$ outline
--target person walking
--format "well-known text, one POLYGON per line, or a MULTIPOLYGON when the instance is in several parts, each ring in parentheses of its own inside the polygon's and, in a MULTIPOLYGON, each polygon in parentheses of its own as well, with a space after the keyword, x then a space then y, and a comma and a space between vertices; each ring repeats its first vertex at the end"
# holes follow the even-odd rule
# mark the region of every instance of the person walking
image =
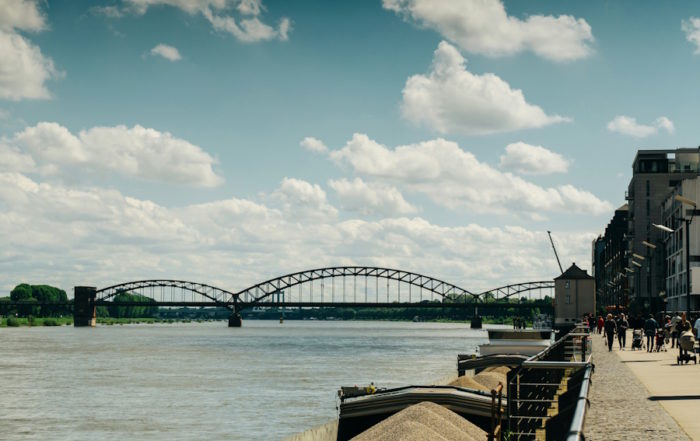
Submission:
POLYGON ((671 330, 672 348, 676 347, 678 335, 679 336, 677 328, 678 322, 680 322, 681 318, 678 312, 675 312, 672 319, 671 320, 671 330))
POLYGON ((602 316, 599 316, 598 319, 597 326, 597 330, 598 334, 601 334, 605 322, 602 316))
POLYGON ((621 314, 617 324, 618 341, 620 349, 624 350, 626 343, 626 332, 629 326, 629 322, 627 320, 625 315, 621 314))
POLYGON ((654 345, 654 339, 657 327, 658 327, 657 322, 650 313, 644 325, 644 332, 647 338, 647 352, 652 352, 654 345))
POLYGON ((678 341, 679 355, 682 357, 688 355, 688 350, 683 348, 681 345, 681 336, 685 333, 691 330, 691 326, 690 322, 686 318, 686 313, 684 312, 681 316, 681 320, 677 323, 678 341))
POLYGON ((607 338, 607 342, 609 351, 612 351, 612 347, 617 326, 616 322, 613 320, 613 316, 609 313, 607 316, 607 320, 604 323, 604 329, 603 338, 607 338))

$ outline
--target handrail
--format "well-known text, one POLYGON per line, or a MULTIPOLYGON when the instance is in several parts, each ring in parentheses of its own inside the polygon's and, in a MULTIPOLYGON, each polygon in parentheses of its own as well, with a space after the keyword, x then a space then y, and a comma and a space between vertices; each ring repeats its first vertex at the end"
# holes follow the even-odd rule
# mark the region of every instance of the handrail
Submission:
POLYGON ((583 430, 587 408, 590 404, 588 397, 588 392, 590 387, 591 377, 593 367, 591 364, 586 370, 582 383, 573 417, 568 436, 566 441, 580 441, 584 439, 583 430))

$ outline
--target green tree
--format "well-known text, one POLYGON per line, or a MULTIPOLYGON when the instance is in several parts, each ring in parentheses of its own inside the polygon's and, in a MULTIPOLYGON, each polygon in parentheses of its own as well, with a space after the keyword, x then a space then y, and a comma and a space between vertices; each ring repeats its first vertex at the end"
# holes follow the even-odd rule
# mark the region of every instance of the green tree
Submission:
POLYGON ((18 302, 22 300, 27 299, 33 298, 32 294, 32 290, 31 286, 25 283, 23 283, 16 286, 10 293, 10 297, 13 302, 18 302))

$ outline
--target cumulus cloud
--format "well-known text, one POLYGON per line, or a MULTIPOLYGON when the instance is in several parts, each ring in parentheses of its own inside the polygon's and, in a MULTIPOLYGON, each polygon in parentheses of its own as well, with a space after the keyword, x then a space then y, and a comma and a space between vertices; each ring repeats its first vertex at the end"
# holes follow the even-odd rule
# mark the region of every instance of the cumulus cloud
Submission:
POLYGON ((158 44, 150 50, 151 56, 159 56, 172 62, 181 60, 181 56, 177 48, 164 44, 158 44))
MULTIPOLYGON (((167 207, 152 201, 130 197, 115 190, 70 187, 36 181, 22 174, 0 172, 0 242, 4 245, 0 253, 0 286, 11 287, 23 281, 54 284, 67 289, 84 283, 99 286, 145 278, 172 277, 209 283, 233 290, 238 290, 275 276, 298 270, 334 265, 371 265, 395 267, 440 278, 477 292, 512 282, 550 279, 558 273, 545 233, 512 226, 498 227, 471 224, 455 227, 444 227, 418 217, 367 220, 329 217, 308 218, 302 223, 284 208, 284 200, 269 199, 266 203, 249 199, 233 198, 180 207, 167 207)), ((555 232, 559 251, 565 261, 585 262, 590 258, 590 243, 596 234, 582 232, 555 232)), ((289 179, 284 193, 305 194, 310 204, 324 203, 317 190, 289 179)))
POLYGON ((404 145, 391 149, 371 139, 366 134, 354 134, 344 147, 329 153, 330 158, 338 164, 348 166, 356 173, 365 177, 398 183, 411 191, 424 193, 437 203, 450 208, 464 207, 481 213, 510 211, 515 210, 527 212, 574 212, 600 214, 608 213, 613 207, 609 202, 601 200, 592 194, 569 185, 557 187, 542 187, 510 173, 505 173, 477 160, 472 153, 462 150, 456 143, 442 139, 436 139, 415 144, 404 145))
POLYGON ((383 8, 393 11, 423 27, 435 30, 444 37, 457 44, 465 51, 490 56, 503 56, 530 51, 544 58, 559 62, 575 60, 587 57, 592 53, 591 45, 594 39, 590 25, 583 19, 567 15, 554 16, 534 15, 527 16, 524 20, 508 15, 502 0, 443 0, 436 2, 429 0, 383 0, 383 8))
POLYGON ((0 69, 2 73, 0 77, 0 98, 15 101, 26 99, 46 99, 52 96, 46 87, 45 82, 53 78, 60 78, 63 74, 56 69, 52 59, 43 55, 39 47, 33 44, 18 32, 39 32, 46 28, 45 18, 39 9, 36 2, 28 0, 8 0, 0 3, 0 61, 0 69))
POLYGON ((162 132, 137 125, 131 128, 121 125, 110 127, 95 127, 81 131, 76 135, 57 123, 41 122, 34 126, 28 127, 2 142, 13 147, 18 151, 30 156, 38 163, 45 166, 64 167, 63 173, 71 173, 72 167, 80 167, 81 171, 111 171, 128 177, 208 187, 218 186, 224 180, 215 173, 212 167, 217 162, 210 155, 197 146, 185 140, 177 138, 167 132, 162 132))
POLYGON ((275 27, 260 20, 266 9, 261 0, 124 0, 124 6, 120 8, 102 8, 96 11, 99 14, 112 18, 119 18, 128 13, 133 13, 139 15, 145 14, 149 8, 159 6, 168 6, 177 8, 191 15, 200 14, 218 31, 229 33, 242 42, 254 42, 272 40, 286 41, 291 30, 291 20, 287 17, 282 17, 275 27), (239 17, 234 17, 233 11, 238 13, 239 17))
POLYGON ((489 73, 480 75, 469 72, 466 67, 466 61, 455 47, 444 41, 437 46, 431 68, 427 75, 414 75, 408 78, 403 91, 402 112, 405 118, 416 124, 424 125, 440 133, 484 134, 542 127, 551 124, 570 120, 557 115, 547 115, 540 107, 527 102, 521 90, 511 88, 509 84, 494 74, 489 73))
POLYGON ((686 20, 682 20, 681 24, 681 28, 685 35, 688 42, 692 43, 695 47, 694 54, 700 54, 700 18, 695 17, 691 17, 686 20))
POLYGON ((300 146, 309 151, 319 153, 326 153, 328 149, 326 145, 320 140, 316 138, 312 137, 306 137, 300 142, 300 146))
POLYGON ((310 218, 332 218, 336 217, 338 213, 337 209, 328 203, 325 191, 317 184, 312 184, 306 181, 298 179, 285 177, 278 188, 272 194, 272 198, 283 207, 284 211, 288 213, 292 213, 297 219, 310 218))
POLYGON ((516 142, 506 146, 506 153, 500 156, 500 167, 511 170, 523 174, 538 175, 567 172, 570 162, 559 154, 540 146, 536 146, 520 142, 516 142))
POLYGON ((376 183, 367 183, 358 177, 353 180, 342 179, 336 180, 330 180, 329 185, 336 193, 340 201, 342 208, 348 211, 357 212, 363 215, 380 215, 393 217, 401 215, 412 214, 418 211, 415 207, 406 201, 401 193, 396 187, 384 185, 376 183))
POLYGON ((617 116, 607 124, 607 128, 610 132, 614 132, 635 137, 641 138, 656 134, 661 130, 665 130, 667 133, 672 134, 676 131, 673 122, 665 116, 661 116, 648 125, 638 124, 635 118, 622 115, 624 116, 617 116))

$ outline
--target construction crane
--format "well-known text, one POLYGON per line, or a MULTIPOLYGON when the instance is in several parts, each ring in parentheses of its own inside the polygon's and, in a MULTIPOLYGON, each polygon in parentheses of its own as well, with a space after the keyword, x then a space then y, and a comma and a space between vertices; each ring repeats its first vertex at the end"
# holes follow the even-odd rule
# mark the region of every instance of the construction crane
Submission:
POLYGON ((549 236, 550 242, 552 246, 555 256, 561 272, 562 274, 564 273, 559 257, 557 252, 552 238, 551 231, 548 230, 547 232, 549 236))

